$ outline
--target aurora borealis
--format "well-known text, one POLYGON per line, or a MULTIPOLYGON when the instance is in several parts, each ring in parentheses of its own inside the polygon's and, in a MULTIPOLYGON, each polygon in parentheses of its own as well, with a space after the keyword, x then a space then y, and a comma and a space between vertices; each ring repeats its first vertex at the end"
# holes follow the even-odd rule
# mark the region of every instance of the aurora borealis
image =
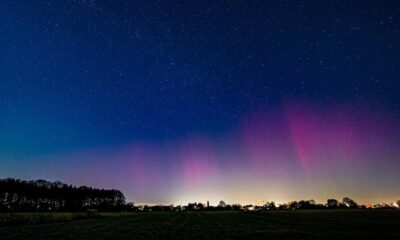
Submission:
POLYGON ((121 189, 130 201, 145 203, 184 204, 197 201, 216 203, 221 200, 231 203, 259 203, 265 201, 285 202, 290 200, 311 199, 318 201, 349 196, 363 203, 390 202, 400 197, 400 61, 400 4, 395 1, 350 1, 315 2, 249 1, 245 2, 225 1, 164 2, 154 1, 42 1, 5 1, 0 8, 0 63, 0 177, 59 180, 70 183, 121 189))

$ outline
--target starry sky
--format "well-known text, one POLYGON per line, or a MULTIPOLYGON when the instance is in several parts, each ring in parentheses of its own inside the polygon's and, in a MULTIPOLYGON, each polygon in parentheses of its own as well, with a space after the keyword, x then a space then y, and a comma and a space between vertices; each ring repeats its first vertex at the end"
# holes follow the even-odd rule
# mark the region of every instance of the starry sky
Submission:
POLYGON ((312 198, 321 202, 327 199, 348 196, 365 203, 392 201, 400 198, 400 48, 400 3, 395 1, 206 1, 50 0, 22 1, 4 0, 0 7, 0 177, 58 180, 79 185, 121 189, 130 201, 146 203, 164 203, 185 204, 190 201, 208 201, 215 204, 222 199, 230 203, 260 203, 273 200, 279 202, 312 198))

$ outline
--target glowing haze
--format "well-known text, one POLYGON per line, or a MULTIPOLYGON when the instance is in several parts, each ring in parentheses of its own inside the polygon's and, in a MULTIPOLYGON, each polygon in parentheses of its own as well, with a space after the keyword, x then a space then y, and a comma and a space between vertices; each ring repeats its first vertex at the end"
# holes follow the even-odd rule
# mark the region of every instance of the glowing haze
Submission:
MULTIPOLYGON (((196 136, 153 144, 137 142, 107 148, 93 149, 66 154, 43 156, 39 159, 32 159, 32 163, 24 164, 25 172, 22 176, 29 178, 41 178, 60 179, 77 184, 87 184, 106 188, 116 187, 122 189, 130 200, 148 203, 186 203, 192 201, 210 201, 215 204, 222 199, 232 203, 258 203, 269 200, 284 202, 295 199, 307 199, 312 198, 323 201, 327 198, 340 197, 349 195, 361 201, 368 202, 395 199, 400 193, 396 186, 400 180, 398 157, 400 153, 399 136, 399 116, 385 115, 375 111, 360 111, 356 108, 336 106, 323 107, 307 104, 289 103, 276 110, 258 110, 250 113, 231 131, 218 137, 196 136), (52 162, 36 167, 37 162, 52 162)), ((2 174, 14 170, 2 168, 2 174)), ((5 158, 10 162, 14 160, 5 158)))
POLYGON ((127 200, 142 203, 184 204, 194 202, 260 203, 267 201, 285 202, 290 200, 311 199, 322 202, 329 198, 341 198, 347 196, 364 203, 389 202, 400 199, 400 61, 400 33, 399 2, 364 2, 346 1, 335 3, 299 1, 290 2, 242 1, 95 1, 21 1, 5 0, 0 11, 0 177, 58 180, 71 184, 120 189, 125 193, 127 200))

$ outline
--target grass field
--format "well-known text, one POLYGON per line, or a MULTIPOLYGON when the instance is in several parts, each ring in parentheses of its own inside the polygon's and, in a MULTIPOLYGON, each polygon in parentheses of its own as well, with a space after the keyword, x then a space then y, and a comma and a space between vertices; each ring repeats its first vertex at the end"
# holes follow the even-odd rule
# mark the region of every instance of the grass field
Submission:
MULTIPOLYGON (((15 239, 77 239, 81 240, 92 239, 144 239, 148 240, 155 239, 242 239, 250 240, 255 239, 400 239, 400 210, 311 210, 309 211, 281 211, 259 212, 158 212, 136 213, 103 213, 93 218, 86 219, 84 215, 76 218, 70 213, 60 213, 52 214, 51 221, 38 222, 32 221, 17 223, 13 226, 4 220, 0 224, 0 240, 15 239)), ((25 213, 26 218, 32 217, 30 213, 25 213)), ((4 213, 0 218, 5 218, 4 213)))

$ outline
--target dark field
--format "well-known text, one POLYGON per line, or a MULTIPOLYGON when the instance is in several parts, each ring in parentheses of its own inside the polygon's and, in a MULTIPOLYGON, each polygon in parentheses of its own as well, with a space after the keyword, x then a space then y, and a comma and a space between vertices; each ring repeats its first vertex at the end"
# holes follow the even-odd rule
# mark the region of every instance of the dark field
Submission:
POLYGON ((90 239, 144 239, 148 240, 155 239, 284 239, 400 239, 400 210, 314 210, 304 211, 240 212, 158 212, 136 213, 103 213, 95 216, 91 215, 66 213, 44 214, 20 214, 16 217, 8 215, 0 215, 0 239, 77 239, 81 240, 90 239))

